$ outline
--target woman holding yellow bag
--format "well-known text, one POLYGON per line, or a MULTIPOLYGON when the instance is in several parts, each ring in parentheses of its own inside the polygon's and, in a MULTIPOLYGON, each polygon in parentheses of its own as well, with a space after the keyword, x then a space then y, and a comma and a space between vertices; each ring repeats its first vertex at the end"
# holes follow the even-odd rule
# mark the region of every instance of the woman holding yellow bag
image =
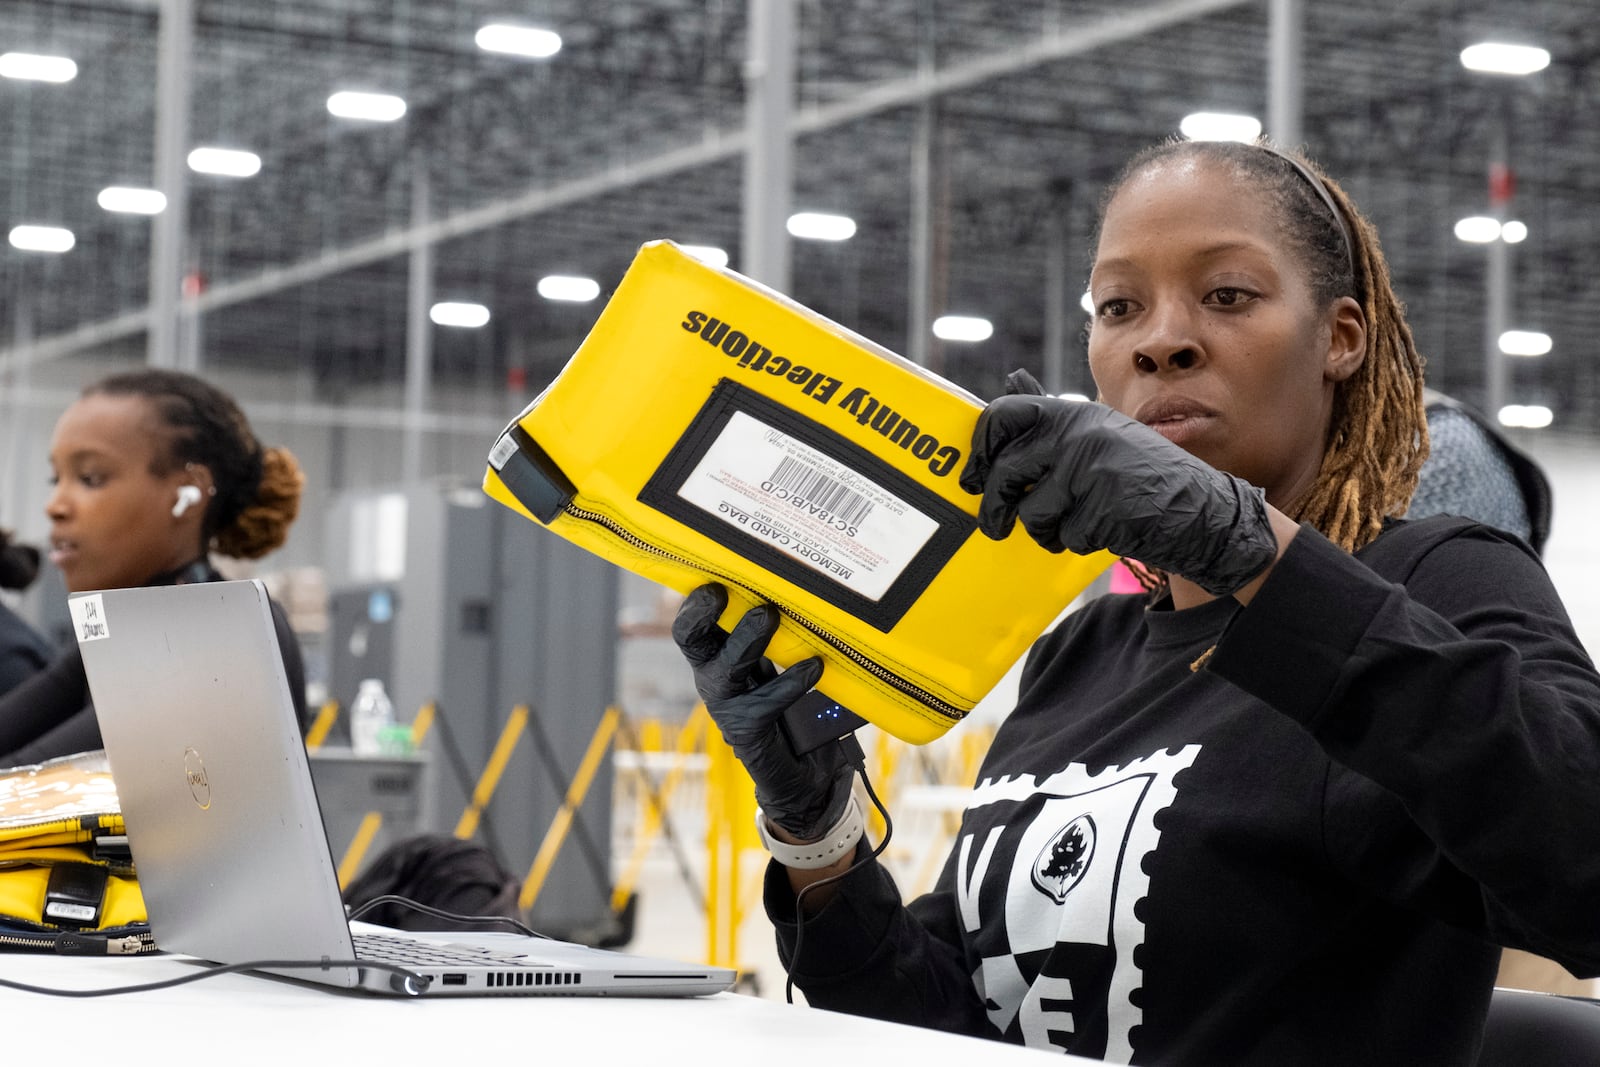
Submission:
POLYGON ((786 967, 812 1005, 1122 1062, 1194 1065, 1475 1064, 1501 944, 1549 955, 1577 974, 1600 975, 1600 680, 1537 556, 1522 540, 1452 516, 1403 521, 1427 447, 1421 364, 1372 227, 1340 189, 1305 161, 1266 145, 1172 142, 1135 157, 1105 199, 1089 286, 1095 309, 1087 346, 1099 404, 1036 395, 1024 377, 981 415, 963 478, 987 537, 1027 536, 1052 551, 1110 549, 1160 573, 1153 597, 1101 596, 1071 615, 1029 653, 1016 707, 996 734, 936 889, 907 905, 863 838, 847 758, 788 753, 777 720, 823 673, 813 660, 776 674, 761 656, 775 616, 757 607, 725 635, 716 624, 725 595, 709 586, 687 597, 674 629, 708 709, 754 779, 773 856, 764 893, 786 967))

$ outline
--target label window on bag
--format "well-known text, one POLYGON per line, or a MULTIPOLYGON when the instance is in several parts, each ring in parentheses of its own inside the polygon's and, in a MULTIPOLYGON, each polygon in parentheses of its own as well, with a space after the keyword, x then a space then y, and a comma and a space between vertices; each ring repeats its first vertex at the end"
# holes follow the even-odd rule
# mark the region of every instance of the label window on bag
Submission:
POLYGON ((792 435, 740 411, 735 411, 678 490, 678 495, 726 525, 766 540, 779 552, 870 600, 879 601, 938 530, 938 522, 866 476, 792 435))
POLYGON ((728 548, 884 631, 890 629, 975 527, 972 518, 850 440, 735 382, 723 379, 639 498, 728 548))

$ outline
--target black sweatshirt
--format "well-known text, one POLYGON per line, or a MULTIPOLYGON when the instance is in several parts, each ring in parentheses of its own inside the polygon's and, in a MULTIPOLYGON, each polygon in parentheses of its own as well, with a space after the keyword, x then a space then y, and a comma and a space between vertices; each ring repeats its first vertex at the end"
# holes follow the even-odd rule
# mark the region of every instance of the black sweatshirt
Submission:
POLYGON ((0 697, 46 666, 54 653, 52 646, 40 633, 4 604, 0 604, 0 697))
MULTIPOLYGON (((78 645, 74 644, 61 650, 45 669, 30 676, 0 698, 0 767, 26 765, 103 746, 78 645)), ((281 606, 274 601, 269 604, 302 734, 309 725, 304 693, 305 687, 303 660, 299 643, 281 606)), ((208 565, 182 576, 187 580, 222 581, 222 575, 208 565)), ((151 585, 173 584, 178 575, 162 577, 151 585)))
MULTIPOLYGON (((1536 555, 1520 541, 1462 520, 1443 517, 1395 524, 1354 558, 1305 527, 1246 609, 1228 597, 1182 612, 1129 596, 1102 596, 1068 618, 1029 653, 1015 710, 1000 728, 969 798, 958 838, 934 891, 904 907, 888 872, 874 862, 848 876, 836 898, 806 923, 795 980, 812 1005, 1132 1063, 1200 1067, 1252 1064, 1473 1064, 1501 943, 1555 958, 1580 975, 1600 975, 1600 681, 1536 555)), ((792 962, 794 904, 784 871, 772 864, 765 893, 786 965, 792 962)))

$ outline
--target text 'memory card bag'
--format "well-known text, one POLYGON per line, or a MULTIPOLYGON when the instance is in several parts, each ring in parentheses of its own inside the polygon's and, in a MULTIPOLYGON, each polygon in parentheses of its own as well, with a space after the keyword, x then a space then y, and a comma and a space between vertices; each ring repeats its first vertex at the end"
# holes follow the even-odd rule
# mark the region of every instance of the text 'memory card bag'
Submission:
POLYGON ((759 602, 774 602, 784 616, 767 654, 780 668, 816 654, 826 663, 818 691, 903 740, 926 744, 960 721, 1112 557, 1047 553, 1021 531, 997 543, 976 530, 977 499, 957 485, 982 403, 964 390, 737 273, 705 266, 666 241, 643 245, 582 345, 558 376, 500 435, 490 455, 483 488, 495 499, 611 562, 684 593, 712 580, 730 589, 725 628, 759 602))

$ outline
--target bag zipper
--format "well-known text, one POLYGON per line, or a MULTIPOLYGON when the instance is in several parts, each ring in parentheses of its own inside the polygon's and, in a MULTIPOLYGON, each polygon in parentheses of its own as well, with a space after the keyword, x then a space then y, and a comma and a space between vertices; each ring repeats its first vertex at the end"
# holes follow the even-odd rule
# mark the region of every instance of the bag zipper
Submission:
MULTIPOLYGON (((775 604, 779 611, 792 622, 806 630, 886 685, 939 713, 953 724, 963 720, 966 712, 896 674, 888 668, 874 661, 842 639, 780 604, 775 604)), ((763 599, 761 593, 743 582, 723 574, 709 571, 703 564, 669 552, 642 539, 606 516, 580 507, 568 500, 560 506, 563 513, 575 519, 598 525, 636 550, 699 571, 706 572, 726 584, 735 585, 759 599, 763 599)))
POLYGON ((131 955, 152 953, 158 950, 150 930, 132 930, 125 933, 109 936, 104 932, 63 931, 30 935, 13 932, 0 934, 0 949, 8 948, 37 951, 50 950, 63 955, 131 955))
POLYGON ((54 936, 44 936, 34 937, 16 934, 0 934, 0 947, 8 948, 41 949, 53 948, 55 941, 54 936))

